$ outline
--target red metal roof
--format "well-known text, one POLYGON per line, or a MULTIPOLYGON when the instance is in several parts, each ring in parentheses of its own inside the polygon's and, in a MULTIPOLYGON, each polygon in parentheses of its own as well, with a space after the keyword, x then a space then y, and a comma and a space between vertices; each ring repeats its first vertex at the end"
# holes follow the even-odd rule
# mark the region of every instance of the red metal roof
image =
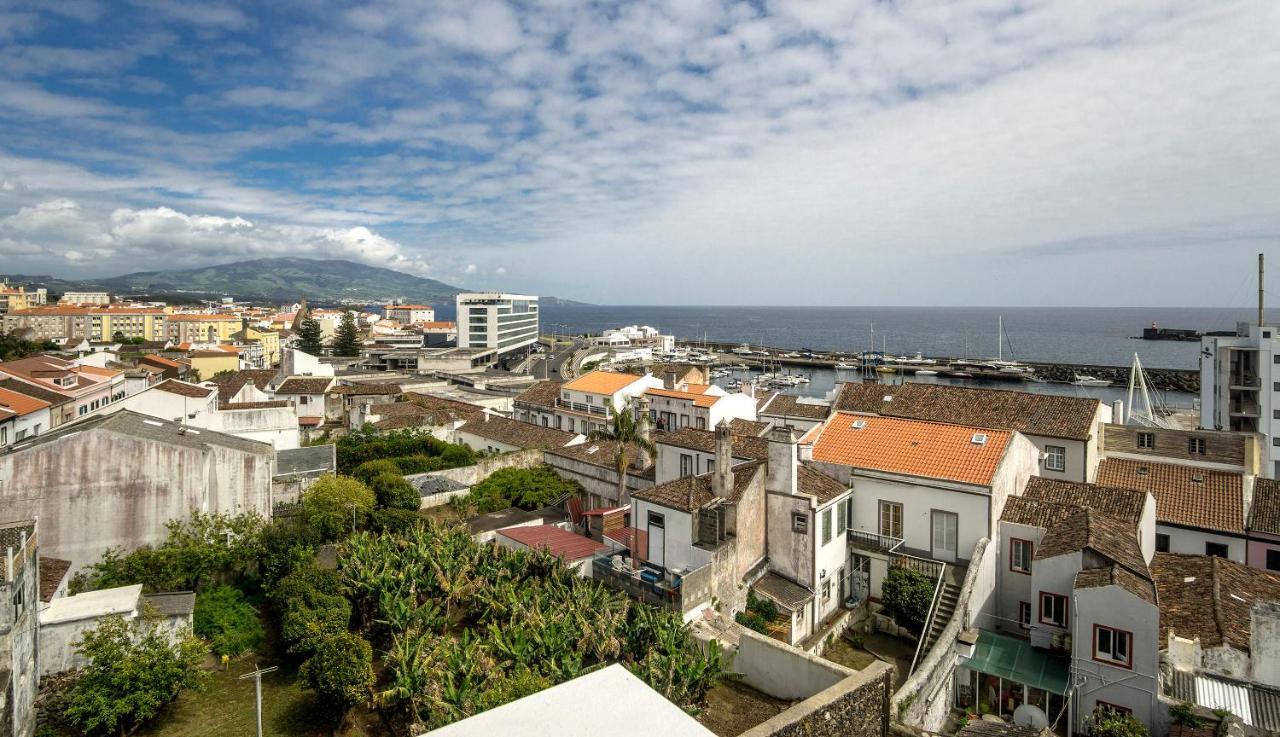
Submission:
POLYGON ((496 533, 530 548, 546 550, 552 554, 567 561, 574 561, 589 557, 604 550, 605 546, 590 538, 575 534, 551 525, 509 527, 501 530, 496 533))

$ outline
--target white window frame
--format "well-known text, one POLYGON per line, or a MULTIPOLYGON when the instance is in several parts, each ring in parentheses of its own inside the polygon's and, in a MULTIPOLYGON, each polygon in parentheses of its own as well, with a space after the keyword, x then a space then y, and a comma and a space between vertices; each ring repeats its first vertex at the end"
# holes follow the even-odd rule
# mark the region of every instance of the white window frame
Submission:
POLYGON ((901 503, 884 500, 878 500, 878 531, 881 536, 893 538, 902 539, 904 509, 901 503), (886 510, 896 510, 896 520, 894 514, 890 514, 887 519, 885 514, 886 510))
POLYGON ((1132 668, 1132 636, 1130 632, 1095 623, 1094 628, 1094 659, 1098 661, 1127 668, 1132 668), (1104 633, 1107 637, 1108 642, 1105 648, 1102 641, 1104 633))
POLYGON ((1045 469, 1050 471, 1063 472, 1066 470, 1066 450, 1065 446, 1045 445, 1045 469))
POLYGON ((1034 543, 1030 540, 1018 538, 1010 538, 1010 558, 1009 567, 1010 571, 1025 574, 1031 574, 1034 543))

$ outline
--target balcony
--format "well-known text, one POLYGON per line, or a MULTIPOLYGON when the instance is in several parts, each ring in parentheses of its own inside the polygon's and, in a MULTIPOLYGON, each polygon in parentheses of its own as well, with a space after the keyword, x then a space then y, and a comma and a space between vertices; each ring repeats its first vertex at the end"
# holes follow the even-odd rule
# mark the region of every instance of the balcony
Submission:
POLYGON ((555 407, 583 414, 595 415, 600 417, 607 418, 611 416, 606 406, 592 405, 567 401, 562 399, 557 399, 555 407))
POLYGON ((847 534, 847 541, 850 549, 883 554, 895 553, 903 544, 903 538, 886 536, 854 529, 848 529, 847 534))
POLYGON ((621 562, 627 560, 619 556, 602 554, 595 557, 592 564, 592 578, 610 588, 625 593, 632 598, 652 605, 666 608, 684 614, 709 601, 711 597, 711 565, 705 565, 682 575, 676 575, 670 571, 659 571, 646 567, 630 567, 621 562))
POLYGON ((1259 404, 1255 402, 1245 401, 1232 401, 1229 407, 1229 415, 1238 417, 1259 418, 1261 411, 1259 404))
POLYGON ((1241 391, 1259 391, 1262 385, 1259 376, 1250 374, 1241 374, 1237 373, 1230 376, 1228 380, 1230 390, 1241 391))

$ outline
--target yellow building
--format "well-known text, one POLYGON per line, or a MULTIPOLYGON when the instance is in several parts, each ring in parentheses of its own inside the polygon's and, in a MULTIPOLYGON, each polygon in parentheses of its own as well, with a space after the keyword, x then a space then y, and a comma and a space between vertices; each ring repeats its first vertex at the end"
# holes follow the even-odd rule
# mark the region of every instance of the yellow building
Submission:
POLYGON ((47 291, 43 288, 28 292, 22 286, 12 287, 5 281, 1 281, 0 286, 0 314, 5 314, 15 311, 29 309, 44 305, 47 299, 47 291))
POLYGON ((119 337, 152 341, 165 341, 167 316, 163 310, 151 308, 128 308, 47 306, 20 310, 0 315, 0 322, 6 332, 21 329, 31 329, 36 339, 60 340, 81 339, 105 342, 119 337))
POLYGON ((232 334, 240 329, 241 321, 235 315, 207 313, 179 313, 167 315, 167 337, 178 343, 203 343, 230 341, 232 334))
POLYGON ((246 327, 232 334, 231 338, 242 343, 257 342, 261 344, 263 359, 267 367, 277 366, 281 356, 280 335, 275 332, 252 327, 246 327))
POLYGON ((238 352, 219 349, 220 350, 194 351, 188 354, 192 371, 196 372, 199 381, 205 381, 222 372, 232 372, 240 370, 240 356, 238 352))

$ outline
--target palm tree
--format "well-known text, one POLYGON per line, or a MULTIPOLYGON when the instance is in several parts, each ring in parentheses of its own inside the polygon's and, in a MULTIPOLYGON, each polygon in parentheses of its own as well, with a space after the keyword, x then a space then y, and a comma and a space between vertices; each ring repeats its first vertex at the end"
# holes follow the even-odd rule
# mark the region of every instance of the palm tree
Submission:
POLYGON ((641 413, 638 418, 629 401, 619 410, 610 400, 609 407, 612 417, 612 423, 608 429, 600 431, 592 431, 588 436, 589 441, 607 440, 616 443, 615 458, 615 467, 618 473, 618 505, 629 504, 629 495, 626 482, 626 472, 631 460, 632 446, 644 452, 650 460, 656 459, 656 446, 648 437, 647 427, 649 420, 647 414, 641 413))

